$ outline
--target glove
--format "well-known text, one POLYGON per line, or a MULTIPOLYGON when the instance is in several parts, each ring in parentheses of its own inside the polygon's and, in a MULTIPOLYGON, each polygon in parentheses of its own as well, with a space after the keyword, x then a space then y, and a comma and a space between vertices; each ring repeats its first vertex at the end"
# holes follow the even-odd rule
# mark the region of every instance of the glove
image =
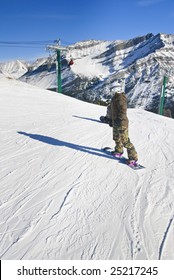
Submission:
POLYGON ((109 121, 109 126, 112 127, 113 127, 112 120, 109 121))

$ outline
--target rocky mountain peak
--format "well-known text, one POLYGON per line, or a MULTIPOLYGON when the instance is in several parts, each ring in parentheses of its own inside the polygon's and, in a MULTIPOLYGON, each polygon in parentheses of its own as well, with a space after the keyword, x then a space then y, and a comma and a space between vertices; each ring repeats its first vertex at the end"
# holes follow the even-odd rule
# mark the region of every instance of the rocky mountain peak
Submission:
MULTIPOLYGON (((165 107, 170 110, 174 117, 174 86, 173 81, 174 61, 174 35, 161 33, 155 35, 149 33, 143 36, 139 36, 129 40, 116 40, 112 41, 92 40, 81 41, 73 45, 65 46, 61 52, 61 68, 62 90, 63 93, 89 102, 103 104, 111 97, 119 83, 121 88, 126 92, 128 99, 128 106, 131 107, 141 108, 155 112, 158 112, 160 96, 163 82, 163 77, 167 75, 167 80, 165 100, 165 107), (69 59, 73 59, 73 64, 68 66, 69 59)), ((53 54, 51 57, 40 59, 31 64, 22 74, 20 79, 28 83, 49 89, 56 90, 57 85, 56 62, 56 54, 53 54)), ((0 67, 1 73, 4 66, 8 67, 1 64, 0 67)))

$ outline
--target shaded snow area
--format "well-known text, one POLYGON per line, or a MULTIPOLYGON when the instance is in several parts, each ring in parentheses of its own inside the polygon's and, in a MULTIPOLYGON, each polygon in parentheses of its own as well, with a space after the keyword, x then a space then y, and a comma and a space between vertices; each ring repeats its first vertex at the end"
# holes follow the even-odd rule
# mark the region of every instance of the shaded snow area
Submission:
POLYGON ((117 160, 102 152, 101 148, 105 146, 115 147, 112 138, 112 129, 107 125, 99 122, 100 115, 105 115, 106 107, 87 103, 53 92, 44 90, 18 81, 0 78, 0 143, 1 147, 0 152, 0 255, 1 259, 43 259, 48 260, 55 259, 92 260, 117 259, 132 260, 147 259, 151 260, 164 259, 174 259, 174 124, 173 120, 147 112, 141 109, 129 109, 128 114, 130 122, 130 137, 139 154, 139 162, 147 168, 135 171, 117 160))

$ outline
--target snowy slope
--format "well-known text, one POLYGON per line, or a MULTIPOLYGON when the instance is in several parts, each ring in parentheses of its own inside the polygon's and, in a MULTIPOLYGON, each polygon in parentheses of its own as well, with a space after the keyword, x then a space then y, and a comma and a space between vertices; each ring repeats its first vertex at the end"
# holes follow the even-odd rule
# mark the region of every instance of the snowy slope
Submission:
POLYGON ((74 63, 72 68, 71 66, 71 69, 75 75, 78 75, 83 76, 89 79, 96 77, 100 77, 104 78, 108 77, 110 73, 109 69, 109 65, 103 65, 102 63, 103 59, 97 59, 96 57, 100 55, 102 53, 106 52, 109 47, 111 43, 110 41, 99 41, 91 40, 77 43, 69 49, 66 53, 66 58, 68 62, 72 56, 74 63))
POLYGON ((114 146, 112 139, 112 129, 107 125, 98 122, 100 115, 104 115, 106 111, 105 107, 87 103, 59 94, 48 91, 17 81, 3 78, 0 82, 0 134, 0 212, 1 218, 0 237, 0 259, 80 259, 84 260, 101 259, 174 259, 174 131, 173 120, 138 109, 129 109, 128 113, 130 122, 130 136, 139 154, 139 160, 146 168, 138 171, 134 171, 101 151, 101 146, 114 146))

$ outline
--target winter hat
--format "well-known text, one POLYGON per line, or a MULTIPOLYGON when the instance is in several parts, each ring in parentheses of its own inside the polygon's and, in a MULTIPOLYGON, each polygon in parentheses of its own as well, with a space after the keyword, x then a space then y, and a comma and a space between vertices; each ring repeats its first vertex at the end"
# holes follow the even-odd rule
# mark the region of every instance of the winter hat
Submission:
POLYGON ((124 78, 118 78, 118 79, 112 82, 111 87, 112 92, 122 93, 124 90, 125 86, 125 82, 124 78))
POLYGON ((121 93, 123 92, 121 88, 117 88, 115 91, 115 93, 119 94, 123 94, 121 93))

